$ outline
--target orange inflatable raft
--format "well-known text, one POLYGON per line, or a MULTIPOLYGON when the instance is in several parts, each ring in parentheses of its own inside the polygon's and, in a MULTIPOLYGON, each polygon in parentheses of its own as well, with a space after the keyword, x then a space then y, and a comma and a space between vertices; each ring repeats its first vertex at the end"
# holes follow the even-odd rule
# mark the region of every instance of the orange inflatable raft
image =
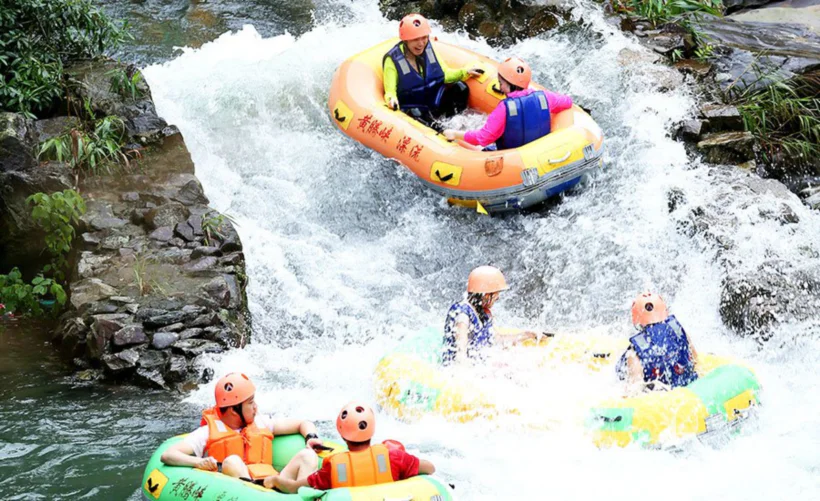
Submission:
MULTIPOLYGON (((551 134, 518 148, 489 152, 473 150, 447 140, 435 131, 401 112, 390 109, 384 102, 382 63, 384 55, 399 40, 392 38, 345 60, 334 75, 328 100, 333 122, 347 135, 387 157, 396 159, 411 170, 429 187, 448 198, 451 203, 489 212, 502 212, 530 207, 579 183, 585 175, 602 166, 603 136, 601 129, 587 113, 577 107, 552 115, 551 134)), ((497 62, 466 49, 441 42, 433 42, 436 54, 452 68, 477 67, 485 71, 481 78, 471 78, 466 82, 470 89, 469 107, 488 115, 505 96, 498 92, 497 62)), ((544 89, 533 83, 534 88, 544 89)))

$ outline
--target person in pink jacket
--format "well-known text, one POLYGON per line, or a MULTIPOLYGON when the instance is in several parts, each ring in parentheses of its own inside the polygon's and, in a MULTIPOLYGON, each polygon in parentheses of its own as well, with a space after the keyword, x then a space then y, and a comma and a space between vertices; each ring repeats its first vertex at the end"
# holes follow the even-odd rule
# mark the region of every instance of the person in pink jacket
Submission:
POLYGON ((524 60, 513 57, 506 60, 498 67, 498 76, 500 89, 506 96, 489 116, 481 129, 462 132, 447 128, 443 133, 448 140, 462 140, 472 145, 486 147, 496 142, 497 149, 507 149, 522 146, 550 133, 551 115, 572 108, 572 97, 556 93, 528 88, 531 80, 532 71, 524 60))

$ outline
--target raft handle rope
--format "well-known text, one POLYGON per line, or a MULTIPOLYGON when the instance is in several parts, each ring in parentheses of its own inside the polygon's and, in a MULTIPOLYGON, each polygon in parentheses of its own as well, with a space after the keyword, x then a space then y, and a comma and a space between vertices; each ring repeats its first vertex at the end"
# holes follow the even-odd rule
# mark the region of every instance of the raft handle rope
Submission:
POLYGON ((562 157, 558 159, 552 159, 547 161, 551 164, 556 164, 561 163, 565 161, 570 157, 571 153, 571 151, 567 151, 567 153, 562 157))

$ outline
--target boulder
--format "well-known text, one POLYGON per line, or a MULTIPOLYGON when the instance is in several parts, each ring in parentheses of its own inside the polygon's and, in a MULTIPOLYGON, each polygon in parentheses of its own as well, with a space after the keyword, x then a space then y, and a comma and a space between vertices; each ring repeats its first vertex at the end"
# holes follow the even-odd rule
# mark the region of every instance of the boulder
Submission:
POLYGON ((117 290, 96 278, 87 278, 71 284, 71 304, 74 308, 78 309, 87 304, 93 302, 113 296, 117 296, 117 290))
POLYGON ((156 229, 164 226, 173 227, 179 223, 185 221, 189 216, 189 211, 185 206, 178 202, 171 202, 150 210, 145 216, 145 220, 150 229, 156 229))
POLYGON ((135 349, 127 349, 115 354, 107 354, 102 357, 102 363, 104 368, 111 373, 118 374, 135 367, 140 355, 135 349))
POLYGON ((60 116, 60 117, 38 120, 34 123, 37 136, 37 142, 41 143, 53 138, 66 134, 73 129, 77 129, 81 127, 81 123, 78 117, 60 116))
POLYGON ((172 344, 172 348, 176 351, 190 357, 200 355, 204 353, 220 353, 225 350, 220 344, 205 339, 194 338, 190 339, 180 340, 172 344))
POLYGON ((170 226, 163 226, 156 229, 149 234, 149 238, 157 241, 166 242, 170 241, 173 237, 174 233, 170 226))
POLYGON ((158 332, 153 335, 151 343, 152 348, 159 350, 165 349, 170 346, 174 343, 179 339, 179 335, 175 333, 169 332, 158 332))
POLYGON ((119 347, 123 346, 147 343, 148 339, 142 326, 138 324, 126 325, 125 327, 114 333, 113 340, 114 345, 119 347))
POLYGON ((715 164, 730 164, 744 162, 754 158, 754 138, 750 132, 725 132, 706 135, 697 145, 698 150, 704 154, 704 161, 715 164))
POLYGON ((700 110, 702 118, 708 120, 710 132, 727 131, 744 131, 744 124, 742 116, 736 106, 716 103, 709 103, 702 106, 700 110))
POLYGON ((35 154, 37 143, 37 136, 34 122, 20 114, 4 112, 0 112, 0 172, 21 171, 29 170, 37 164, 35 154))
POLYGON ((186 358, 180 355, 172 355, 166 375, 168 380, 174 382, 184 381, 188 374, 188 366, 186 358))
POLYGON ((167 385, 161 371, 154 369, 139 368, 136 372, 136 378, 137 382, 150 388, 163 389, 167 389, 167 385))

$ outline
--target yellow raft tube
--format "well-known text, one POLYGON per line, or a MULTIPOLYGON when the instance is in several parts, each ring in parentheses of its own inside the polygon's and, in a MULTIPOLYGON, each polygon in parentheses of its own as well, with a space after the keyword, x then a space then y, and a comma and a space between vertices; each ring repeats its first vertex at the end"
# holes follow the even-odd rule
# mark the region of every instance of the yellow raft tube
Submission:
MULTIPOLYGON (((343 62, 334 75, 329 96, 329 106, 332 119, 343 133, 387 157, 396 159, 412 171, 429 187, 445 196, 452 203, 490 212, 510 211, 530 207, 579 183, 584 176, 602 166, 603 132, 591 117, 577 106, 552 115, 551 134, 518 148, 489 152, 473 150, 448 141, 441 135, 400 111, 391 110, 384 102, 382 63, 385 54, 399 39, 391 39, 355 55, 343 62)), ((474 67, 484 69, 484 74, 479 78, 472 78, 465 82, 470 88, 469 107, 488 115, 506 95, 498 93, 497 62, 466 49, 441 42, 434 42, 435 54, 453 68, 474 67)), ((544 89, 533 83, 532 88, 544 89)))
MULTIPOLYGON (((759 402, 760 385, 754 372, 746 365, 730 358, 709 354, 700 354, 698 367, 699 379, 687 386, 665 392, 655 391, 628 398, 619 396, 594 403, 588 411, 585 426, 594 443, 600 447, 638 445, 649 448, 672 447, 679 442, 695 437, 704 442, 723 441, 745 421, 759 402)), ((456 422, 466 422, 476 419, 492 419, 504 413, 515 414, 519 411, 499 408, 494 398, 473 382, 456 379, 439 365, 443 337, 438 329, 428 328, 401 344, 397 349, 383 357, 374 371, 374 388, 377 403, 386 411, 401 419, 413 421, 427 414, 437 415, 456 422)), ((583 364, 592 371, 606 370, 614 372, 614 367, 627 345, 627 340, 607 337, 583 338, 559 336, 545 338, 537 348, 534 342, 525 345, 527 349, 543 350, 543 361, 583 364)))

